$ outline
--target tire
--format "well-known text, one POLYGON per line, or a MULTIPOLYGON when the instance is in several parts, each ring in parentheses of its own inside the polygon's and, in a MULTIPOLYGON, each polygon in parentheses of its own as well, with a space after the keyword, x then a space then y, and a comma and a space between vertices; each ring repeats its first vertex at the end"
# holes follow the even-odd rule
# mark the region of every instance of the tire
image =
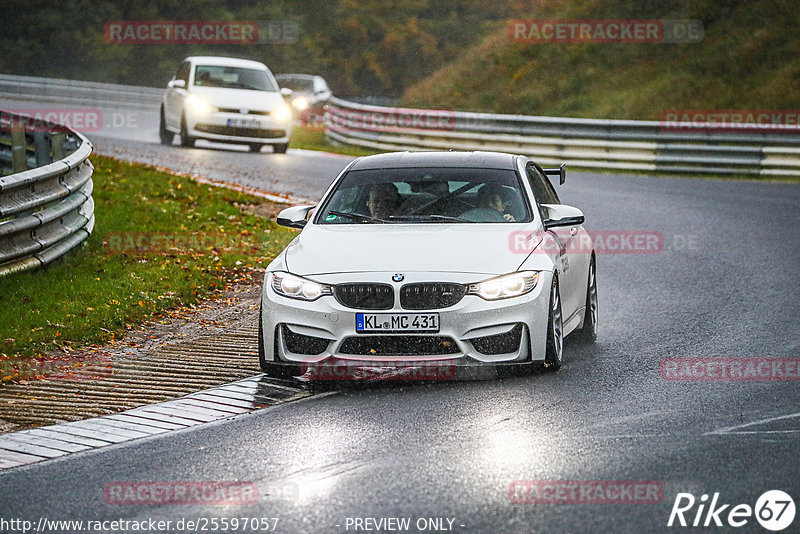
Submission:
POLYGON ((576 332, 576 338, 580 343, 587 344, 593 344, 597 338, 597 334, 599 318, 599 312, 597 288, 596 273, 596 262, 593 255, 590 262, 587 284, 586 309, 582 329, 576 332))
POLYGON ((248 145, 250 152, 256 153, 260 152, 263 145, 260 143, 251 143, 248 145))
POLYGON ((279 143, 281 144, 276 144, 272 145, 273 147, 273 152, 276 153, 281 154, 285 154, 288 148, 288 143, 279 143))
POLYGON ((185 147, 190 148, 195 146, 195 138, 188 135, 185 115, 182 115, 181 119, 180 134, 180 142, 181 146, 185 147))
POLYGON ((563 320, 559 290, 558 278, 554 275, 550 293, 546 347, 544 367, 551 371, 556 371, 562 366, 563 360, 563 320))
POLYGON ((161 144, 168 145, 172 145, 174 138, 174 133, 167 130, 166 128, 164 112, 163 105, 160 110, 159 136, 161 144))

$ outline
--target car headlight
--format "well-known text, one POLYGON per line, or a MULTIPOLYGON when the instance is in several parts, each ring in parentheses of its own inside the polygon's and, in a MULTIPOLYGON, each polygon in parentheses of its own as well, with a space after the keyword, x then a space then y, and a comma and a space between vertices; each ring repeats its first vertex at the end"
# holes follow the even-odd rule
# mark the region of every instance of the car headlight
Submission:
POLYGON ((302 111, 308 108, 310 103, 308 97, 299 97, 292 100, 292 104, 297 110, 302 111))
POLYGON ((274 109, 271 113, 272 117, 281 122, 287 121, 291 118, 292 114, 291 110, 288 106, 284 105, 280 105, 274 109))
POLYGON ((522 271, 493 278, 469 285, 466 294, 476 295, 486 300, 497 300, 515 297, 523 295, 533 290, 537 283, 539 273, 534 271, 522 271))
POLYGON ((283 296, 296 299, 308 301, 313 301, 325 295, 332 295, 332 286, 315 282, 299 276, 284 272, 272 272, 272 287, 275 292, 283 296))
POLYGON ((203 99, 193 94, 189 94, 186 98, 185 102, 187 107, 195 114, 207 114, 216 111, 216 108, 215 108, 209 104, 203 99))

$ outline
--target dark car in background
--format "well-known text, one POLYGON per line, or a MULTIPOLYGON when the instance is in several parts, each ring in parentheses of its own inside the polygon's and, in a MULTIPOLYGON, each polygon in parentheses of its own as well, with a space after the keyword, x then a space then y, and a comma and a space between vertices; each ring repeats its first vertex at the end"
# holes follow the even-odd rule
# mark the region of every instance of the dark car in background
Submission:
POLYGON ((280 88, 290 88, 293 92, 289 100, 299 120, 305 124, 321 122, 325 108, 332 94, 324 78, 318 75, 304 74, 279 74, 275 76, 280 88))

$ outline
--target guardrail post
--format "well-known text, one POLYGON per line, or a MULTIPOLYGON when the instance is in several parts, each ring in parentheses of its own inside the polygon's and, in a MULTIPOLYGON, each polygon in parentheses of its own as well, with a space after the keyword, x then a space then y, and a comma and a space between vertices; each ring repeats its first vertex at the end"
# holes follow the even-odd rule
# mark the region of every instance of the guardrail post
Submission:
POLYGON ((59 133, 53 134, 50 137, 52 152, 52 156, 53 160, 59 160, 64 158, 64 143, 66 139, 66 134, 63 132, 59 133))
POLYGON ((26 141, 24 127, 22 123, 17 121, 12 118, 11 127, 11 141, 12 163, 12 169, 13 173, 23 172, 28 170, 27 162, 26 141))
POLYGON ((34 141, 36 164, 38 166, 43 166, 52 163, 50 142, 47 138, 46 132, 42 131, 34 131, 34 141))

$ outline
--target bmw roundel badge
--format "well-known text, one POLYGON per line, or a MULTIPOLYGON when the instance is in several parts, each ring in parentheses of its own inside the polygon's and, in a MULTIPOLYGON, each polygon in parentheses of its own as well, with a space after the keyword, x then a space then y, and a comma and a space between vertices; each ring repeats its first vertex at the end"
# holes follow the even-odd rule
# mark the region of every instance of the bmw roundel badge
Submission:
POLYGON ((404 275, 399 273, 392 275, 392 280, 395 282, 400 282, 404 280, 404 275))

